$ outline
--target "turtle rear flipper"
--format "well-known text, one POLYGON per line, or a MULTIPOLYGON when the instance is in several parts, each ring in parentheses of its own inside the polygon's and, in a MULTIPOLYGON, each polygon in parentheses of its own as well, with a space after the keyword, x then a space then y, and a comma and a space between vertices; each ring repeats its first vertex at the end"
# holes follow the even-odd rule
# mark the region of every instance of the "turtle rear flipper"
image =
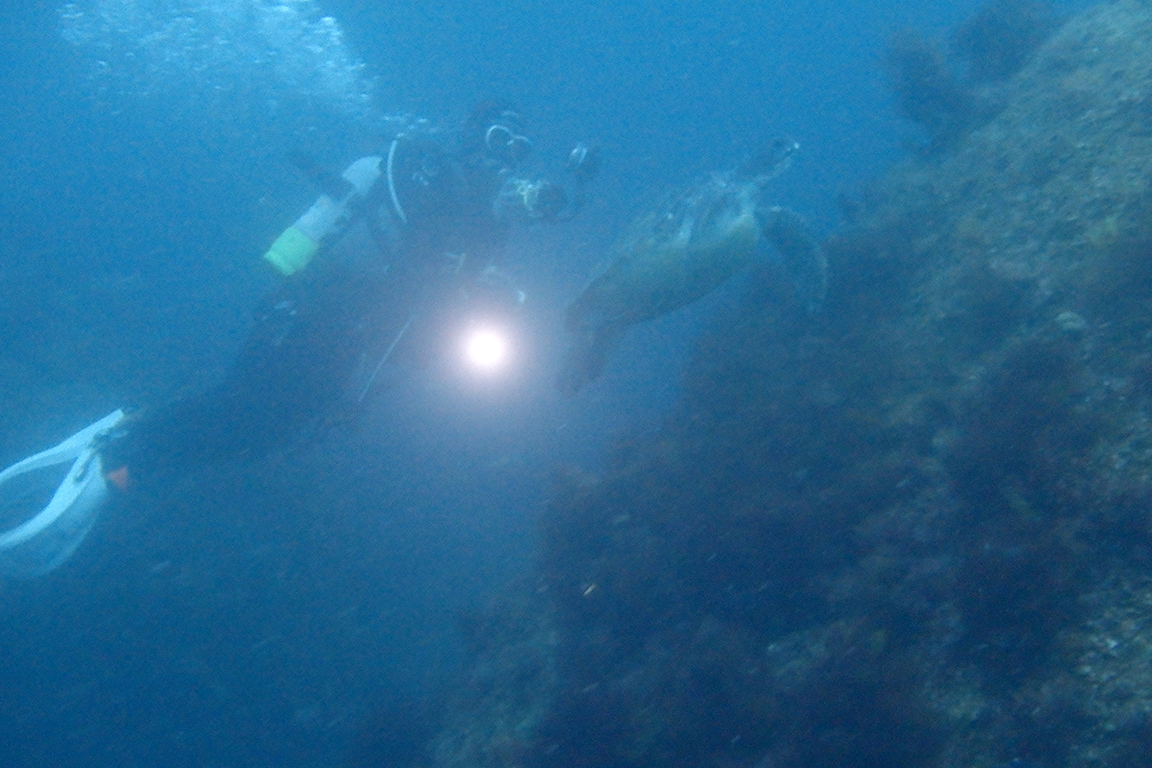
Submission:
POLYGON ((603 371, 611 354, 615 349, 622 335, 618 328, 600 328, 581 333, 575 338, 566 356, 556 383, 559 390, 564 397, 573 397, 586 385, 598 378, 603 371))
POLYGON ((827 288, 827 261, 826 256, 800 216, 788 209, 775 206, 758 210, 757 215, 763 234, 779 254, 783 267, 791 280, 797 297, 810 313, 817 311, 824 299, 827 288))

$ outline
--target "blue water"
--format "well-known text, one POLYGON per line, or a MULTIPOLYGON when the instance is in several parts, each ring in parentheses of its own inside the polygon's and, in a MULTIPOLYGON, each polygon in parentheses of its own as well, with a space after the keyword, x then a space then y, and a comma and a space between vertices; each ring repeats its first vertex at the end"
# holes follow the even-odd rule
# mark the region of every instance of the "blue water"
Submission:
POLYGON ((70 7, 16 0, 0 7, 0 81, 7 85, 0 109, 0 466, 40 449, 121 405, 150 405, 218 380, 242 343, 251 309, 274 282, 257 257, 317 194, 283 157, 301 147, 335 168, 379 146, 379 136, 406 114, 452 125, 481 97, 507 96, 528 115, 540 169, 555 174, 576 139, 602 145, 605 167, 577 221, 517 234, 506 261, 528 288, 535 343, 507 392, 418 371, 394 372, 362 421, 314 447, 246 470, 198 472, 161 501, 110 508, 78 555, 42 581, 0 584, 0 765, 13 768, 85 766, 327 766, 348 764, 375 722, 403 723, 399 711, 451 681, 460 657, 454 622, 531 563, 534 523, 558 463, 598 470, 613 439, 652 427, 677 397, 677 373, 691 350, 690 338, 729 292, 633 332, 600 382, 569 402, 549 387, 561 344, 558 319, 624 224, 665 189, 733 163, 779 133, 796 137, 802 152, 772 192, 827 234, 837 225, 836 197, 877 176, 920 137, 893 110, 879 61, 888 35, 904 26, 941 34, 971 13, 978 1, 762 2, 724 0, 574 4, 547 2, 269 2, 265 0, 79 0, 70 7))

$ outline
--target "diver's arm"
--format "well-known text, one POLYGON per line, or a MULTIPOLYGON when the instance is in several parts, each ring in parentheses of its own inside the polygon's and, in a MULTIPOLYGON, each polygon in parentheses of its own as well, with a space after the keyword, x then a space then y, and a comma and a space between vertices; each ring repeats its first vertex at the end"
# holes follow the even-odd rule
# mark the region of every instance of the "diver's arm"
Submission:
POLYGON ((568 210, 573 215, 581 209, 585 202, 586 186, 598 175, 600 167, 600 156, 598 147, 580 141, 571 151, 568 158, 567 169, 573 178, 573 187, 574 193, 568 210))

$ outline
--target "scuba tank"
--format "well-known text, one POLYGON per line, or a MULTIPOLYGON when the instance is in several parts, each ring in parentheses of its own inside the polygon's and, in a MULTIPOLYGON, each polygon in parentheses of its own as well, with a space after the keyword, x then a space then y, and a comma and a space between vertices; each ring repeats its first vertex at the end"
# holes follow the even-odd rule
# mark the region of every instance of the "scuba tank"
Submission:
POLYGON ((290 276, 307 266, 324 241, 340 234, 356 212, 356 204, 367 196, 381 175, 380 167, 383 157, 367 156, 355 161, 345 169, 339 178, 333 178, 327 189, 306 212, 279 236, 264 255, 264 259, 273 265, 284 276, 290 276))

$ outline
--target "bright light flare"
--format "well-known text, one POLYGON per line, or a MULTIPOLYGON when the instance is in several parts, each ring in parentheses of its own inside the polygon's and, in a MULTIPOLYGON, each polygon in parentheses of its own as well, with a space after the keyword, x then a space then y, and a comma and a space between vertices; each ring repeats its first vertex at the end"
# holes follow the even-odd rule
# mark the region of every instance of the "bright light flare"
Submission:
POLYGON ((466 340, 465 351, 467 359, 474 367, 486 370, 494 370, 500 368, 507 360, 509 353, 509 346, 508 341, 504 335, 492 329, 479 329, 472 332, 466 340))

